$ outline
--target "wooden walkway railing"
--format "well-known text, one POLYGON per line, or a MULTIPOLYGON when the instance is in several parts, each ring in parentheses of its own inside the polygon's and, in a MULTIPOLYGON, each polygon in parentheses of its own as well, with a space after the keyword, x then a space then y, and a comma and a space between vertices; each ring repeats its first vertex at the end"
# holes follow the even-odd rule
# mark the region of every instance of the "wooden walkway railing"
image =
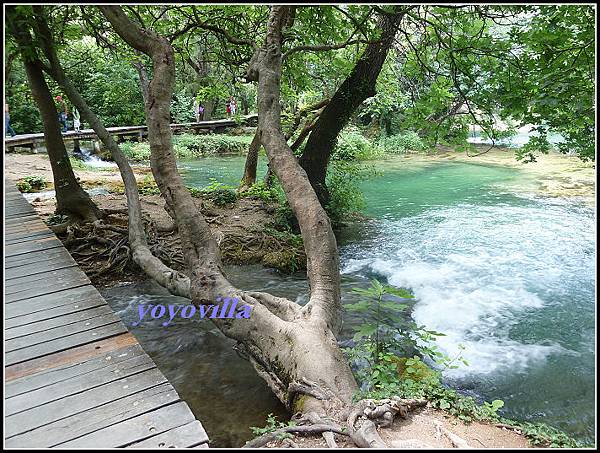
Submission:
MULTIPOLYGON (((224 128, 232 127, 237 125, 236 121, 232 119, 223 119, 219 120, 203 121, 191 123, 171 124, 171 128, 174 133, 180 133, 186 131, 196 131, 200 130, 217 131, 224 128)), ((11 137, 5 137, 5 147, 10 153, 17 146, 34 148, 39 144, 44 142, 44 133, 35 133, 33 134, 22 134, 11 137)), ((106 130, 116 137, 136 137, 141 138, 147 134, 147 126, 142 125, 140 126, 128 126, 110 127, 106 130)), ((71 130, 62 134, 64 141, 87 140, 97 140, 97 135, 93 129, 87 129, 78 131, 71 130)), ((255 114, 242 117, 242 124, 247 125, 256 125, 258 116, 255 114)))
POLYGON ((30 205, 9 181, 5 181, 4 242, 5 275, 4 280, 5 370, 5 447, 155 447, 208 447, 208 438, 202 426, 150 358, 78 266, 62 244, 37 215, 30 205))

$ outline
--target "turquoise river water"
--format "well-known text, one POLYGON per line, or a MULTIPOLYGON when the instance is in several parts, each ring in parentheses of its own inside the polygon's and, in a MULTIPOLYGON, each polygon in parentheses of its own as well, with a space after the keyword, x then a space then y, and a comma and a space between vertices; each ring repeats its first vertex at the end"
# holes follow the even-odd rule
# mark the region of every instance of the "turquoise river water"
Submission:
MULTIPOLYGON (((450 355, 457 353, 460 342, 467 347, 463 354, 471 365, 445 373, 446 382, 478 398, 505 400, 502 412, 506 417, 552 424, 586 441, 594 440, 595 310, 595 222, 593 209, 574 202, 537 196, 530 190, 532 181, 516 169, 455 162, 415 163, 399 158, 380 163, 383 174, 363 184, 368 219, 346 227, 339 236, 344 303, 352 300, 351 287, 368 285, 368 278, 377 277, 397 286, 411 288, 417 299, 412 317, 419 323, 447 334, 438 340, 439 346, 450 355)), ((232 341, 225 338, 207 321, 180 319, 167 328, 151 321, 131 330, 202 421, 215 446, 239 446, 252 436, 248 426, 264 426, 268 412, 285 418, 285 411, 249 364, 235 354, 232 341)), ((231 266, 229 270, 233 282, 243 288, 264 290, 305 303, 309 289, 302 275, 284 276, 259 266, 231 266)), ((223 157, 180 162, 187 185, 206 186, 212 178, 235 185, 245 164, 242 157, 223 157)), ((127 322, 135 320, 138 303, 174 303, 178 300, 150 282, 144 284, 119 286, 104 291, 105 296, 127 322)), ((342 343, 350 337, 350 327, 359 320, 346 315, 342 343)))

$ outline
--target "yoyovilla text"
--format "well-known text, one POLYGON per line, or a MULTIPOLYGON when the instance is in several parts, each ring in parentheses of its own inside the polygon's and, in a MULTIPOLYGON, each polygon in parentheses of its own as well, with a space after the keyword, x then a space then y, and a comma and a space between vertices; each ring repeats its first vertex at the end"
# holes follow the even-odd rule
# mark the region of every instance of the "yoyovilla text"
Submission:
POLYGON ((198 307, 192 304, 184 305, 177 305, 167 304, 167 306, 160 304, 155 305, 151 304, 139 304, 138 309, 139 321, 131 323, 134 327, 140 325, 144 318, 160 319, 168 315, 168 320, 162 323, 163 326, 168 326, 178 314, 181 318, 188 319, 193 317, 197 314, 202 319, 206 318, 233 319, 250 318, 252 307, 246 304, 238 305, 240 299, 227 297, 223 298, 219 297, 216 299, 217 305, 202 305, 198 307))

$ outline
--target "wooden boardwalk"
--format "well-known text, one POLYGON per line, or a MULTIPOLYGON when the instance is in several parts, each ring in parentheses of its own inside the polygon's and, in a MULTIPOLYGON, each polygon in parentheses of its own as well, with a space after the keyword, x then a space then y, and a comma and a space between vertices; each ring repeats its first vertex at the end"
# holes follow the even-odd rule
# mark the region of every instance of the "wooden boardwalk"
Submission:
MULTIPOLYGON (((174 133, 179 133, 187 131, 196 131, 203 130, 213 132, 238 125, 234 119, 221 119, 217 120, 203 121, 190 123, 170 124, 171 128, 174 133)), ((4 142, 5 147, 9 152, 18 146, 35 148, 39 143, 44 143, 44 133, 34 133, 32 134, 20 134, 13 137, 5 137, 4 142)), ((144 137, 147 133, 147 125, 141 125, 139 126, 130 126, 108 127, 107 130, 110 134, 116 137, 144 137)), ((78 131, 72 130, 62 133, 63 141, 84 140, 97 140, 97 135, 93 129, 86 129, 78 131)), ((257 114, 252 114, 241 118, 243 125, 251 125, 257 123, 257 114)))
POLYGON ((167 380, 77 265, 62 244, 37 215, 30 205, 9 181, 5 181, 4 253, 5 265, 4 289, 5 433, 5 447, 126 447, 139 448, 208 447, 208 437, 200 423, 167 380))

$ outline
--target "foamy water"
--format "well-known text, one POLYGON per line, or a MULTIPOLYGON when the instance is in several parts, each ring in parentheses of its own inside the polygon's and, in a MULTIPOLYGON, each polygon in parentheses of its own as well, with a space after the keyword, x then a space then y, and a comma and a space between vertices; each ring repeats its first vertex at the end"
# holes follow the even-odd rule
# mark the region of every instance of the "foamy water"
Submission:
MULTIPOLYGON (((525 318, 549 305, 571 285, 593 285, 594 265, 593 257, 594 227, 593 218, 582 218, 577 211, 572 212, 560 204, 538 203, 525 206, 498 205, 486 206, 465 204, 422 212, 418 215, 383 223, 378 238, 370 239, 368 248, 360 251, 370 258, 350 258, 343 269, 343 273, 372 272, 387 277, 389 284, 412 289, 417 300, 413 315, 416 322, 446 334, 436 342, 450 357, 460 353, 459 344, 466 345, 463 355, 471 366, 445 372, 454 376, 503 372, 520 373, 533 364, 539 365, 553 354, 579 354, 559 342, 544 339, 531 343, 512 338, 511 329, 525 318)), ((356 254, 357 250, 353 247, 349 254, 356 254)))

